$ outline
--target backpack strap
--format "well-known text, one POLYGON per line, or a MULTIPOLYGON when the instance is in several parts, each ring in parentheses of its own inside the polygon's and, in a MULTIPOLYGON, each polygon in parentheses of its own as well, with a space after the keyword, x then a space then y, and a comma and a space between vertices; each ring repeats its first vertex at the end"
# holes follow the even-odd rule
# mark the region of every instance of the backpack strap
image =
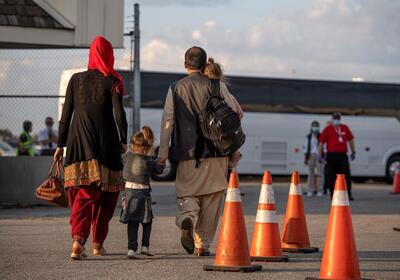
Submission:
MULTIPOLYGON (((195 160, 196 162, 195 167, 198 168, 202 162, 202 158, 204 151, 205 140, 199 124, 198 125, 198 133, 199 137, 195 148, 195 160)), ((208 105, 209 100, 214 97, 222 98, 221 94, 220 93, 220 81, 219 79, 217 80, 210 80, 211 84, 210 96, 208 99, 204 109, 206 109, 208 105)), ((198 121, 199 120, 199 116, 197 116, 198 121)))

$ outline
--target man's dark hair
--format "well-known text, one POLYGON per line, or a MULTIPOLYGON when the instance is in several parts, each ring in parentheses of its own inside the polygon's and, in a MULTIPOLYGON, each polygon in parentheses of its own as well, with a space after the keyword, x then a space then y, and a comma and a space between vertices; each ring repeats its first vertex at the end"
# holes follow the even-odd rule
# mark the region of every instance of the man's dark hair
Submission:
POLYGON ((191 70, 203 70, 206 64, 207 60, 207 54, 204 49, 195 46, 188 49, 185 54, 185 67, 191 70))
POLYGON ((31 129, 32 125, 32 122, 27 120, 23 122, 23 128, 25 132, 26 130, 26 132, 31 129))
POLYGON ((311 126, 319 126, 319 122, 317 121, 313 121, 311 124, 311 126))
POLYGON ((332 114, 332 118, 335 119, 339 119, 340 121, 341 117, 341 113, 339 112, 335 112, 332 114))

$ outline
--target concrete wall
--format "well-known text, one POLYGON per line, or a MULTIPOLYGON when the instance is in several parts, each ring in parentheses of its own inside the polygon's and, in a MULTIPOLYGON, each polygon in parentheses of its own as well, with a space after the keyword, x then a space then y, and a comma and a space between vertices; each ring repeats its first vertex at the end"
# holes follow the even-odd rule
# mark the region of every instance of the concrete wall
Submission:
MULTIPOLYGON (((52 163, 52 157, 37 156, 39 157, 0 157, 0 205, 19 205, 23 206, 36 205, 49 205, 48 203, 36 198, 35 193, 36 188, 44 182, 47 176, 52 163)), ((121 204, 119 199, 118 206, 122 205, 121 204)))
POLYGON ((0 204, 11 204, 30 205, 47 204, 35 197, 35 190, 46 178, 50 167, 52 163, 52 157, 0 157, 0 204))

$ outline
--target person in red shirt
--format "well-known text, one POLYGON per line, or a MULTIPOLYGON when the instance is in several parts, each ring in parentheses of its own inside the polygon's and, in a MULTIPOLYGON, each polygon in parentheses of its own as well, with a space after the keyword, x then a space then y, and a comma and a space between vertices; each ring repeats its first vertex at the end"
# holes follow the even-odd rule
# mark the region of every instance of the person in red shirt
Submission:
POLYGON ((351 191, 351 178, 349 162, 347 154, 349 144, 351 151, 350 158, 352 162, 355 158, 355 152, 354 137, 348 126, 340 123, 341 117, 340 113, 334 113, 332 116, 332 124, 325 128, 320 136, 318 151, 319 149, 320 160, 322 161, 323 146, 326 142, 327 156, 326 155, 327 166, 326 164, 327 172, 327 184, 329 188, 331 197, 333 194, 336 177, 337 174, 345 174, 346 182, 348 190, 349 200, 354 200, 351 191))

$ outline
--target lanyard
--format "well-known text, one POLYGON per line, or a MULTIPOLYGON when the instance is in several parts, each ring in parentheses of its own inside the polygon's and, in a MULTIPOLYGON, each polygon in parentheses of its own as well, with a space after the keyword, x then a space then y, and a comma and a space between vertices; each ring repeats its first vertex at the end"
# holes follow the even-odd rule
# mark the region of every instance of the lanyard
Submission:
POLYGON ((334 127, 336 132, 338 136, 338 140, 341 144, 343 142, 343 138, 341 133, 340 124, 338 128, 334 127))

